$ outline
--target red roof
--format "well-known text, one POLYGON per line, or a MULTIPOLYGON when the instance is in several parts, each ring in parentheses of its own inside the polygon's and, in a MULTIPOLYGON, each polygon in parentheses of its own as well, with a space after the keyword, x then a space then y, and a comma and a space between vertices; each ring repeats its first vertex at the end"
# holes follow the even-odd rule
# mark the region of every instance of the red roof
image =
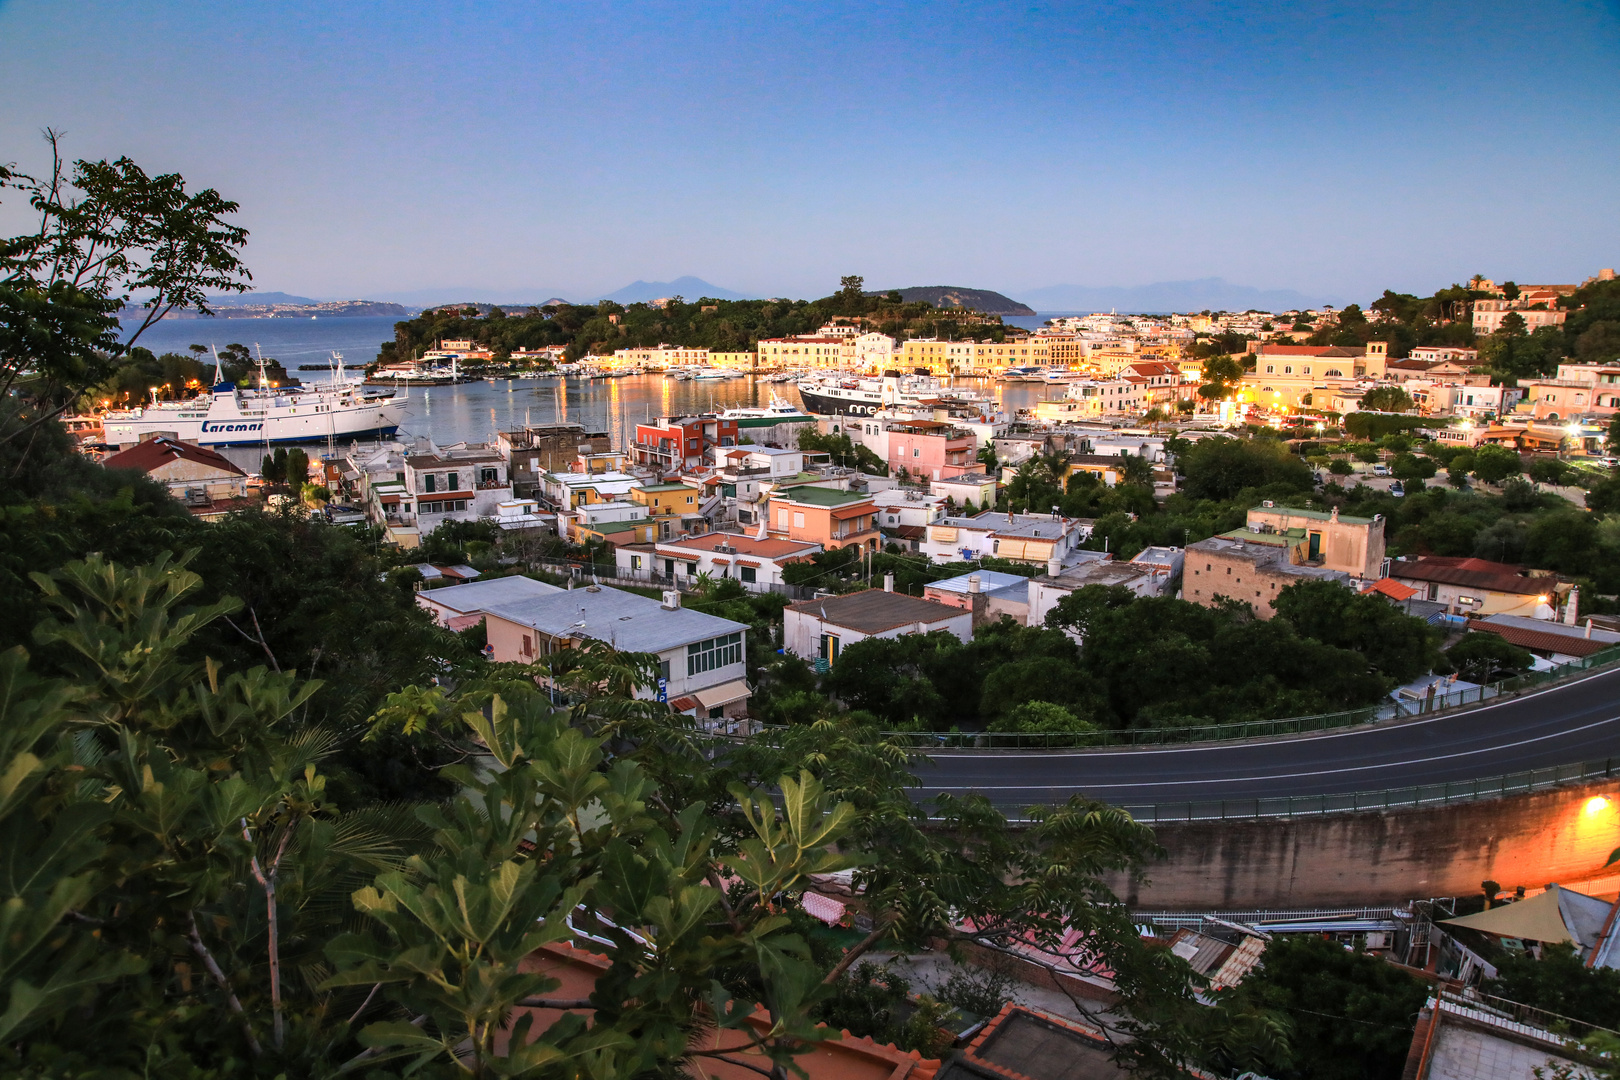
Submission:
POLYGON ((1401 584, 1390 579, 1386 578, 1375 582, 1362 591, 1365 594, 1377 593, 1398 601, 1404 601, 1417 595, 1418 590, 1401 584))
POLYGON ((1474 619, 1467 624, 1467 630, 1496 634, 1512 644, 1534 652, 1545 652, 1577 657, 1584 657, 1611 647, 1611 643, 1589 639, 1577 634, 1570 634, 1547 630, 1540 630, 1492 622, 1488 620, 1474 619))
POLYGON ((148 473, 174 461, 183 460, 214 468, 232 475, 246 476, 245 472, 215 451, 190 443, 173 440, 165 436, 157 436, 106 458, 102 463, 108 469, 136 469, 148 473))
POLYGON ((709 533, 693 537, 661 542, 658 547, 706 551, 716 551, 723 546, 735 549, 736 553, 766 560, 770 560, 813 553, 819 544, 775 538, 759 539, 745 535, 726 533, 709 533))
POLYGON ((1474 558, 1428 556, 1413 560, 1397 560, 1391 565, 1390 576, 1405 581, 1422 581, 1456 585, 1517 595, 1528 595, 1540 593, 1556 585, 1558 578, 1553 575, 1529 575, 1524 567, 1474 558))

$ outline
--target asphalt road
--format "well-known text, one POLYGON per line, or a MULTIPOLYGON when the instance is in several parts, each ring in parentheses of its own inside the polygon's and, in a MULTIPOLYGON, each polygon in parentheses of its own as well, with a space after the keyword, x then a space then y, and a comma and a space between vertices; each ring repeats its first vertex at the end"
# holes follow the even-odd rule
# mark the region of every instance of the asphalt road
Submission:
POLYGON ((1076 751, 938 751, 918 766, 919 795, 981 793, 1000 806, 1051 803, 1077 793, 1122 805, 1345 794, 1486 778, 1532 769, 1620 756, 1620 672, 1620 668, 1522 697, 1450 714, 1312 736, 1191 747, 1076 751))

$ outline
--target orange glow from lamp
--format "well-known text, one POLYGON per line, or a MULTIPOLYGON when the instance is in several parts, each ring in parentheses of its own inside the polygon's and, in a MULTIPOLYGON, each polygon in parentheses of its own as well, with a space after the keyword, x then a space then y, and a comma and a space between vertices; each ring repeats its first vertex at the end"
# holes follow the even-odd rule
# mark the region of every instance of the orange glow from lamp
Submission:
POLYGON ((1601 796, 1594 796, 1584 804, 1584 813, 1588 816, 1595 816, 1607 810, 1610 806, 1610 801, 1607 797, 1601 796))

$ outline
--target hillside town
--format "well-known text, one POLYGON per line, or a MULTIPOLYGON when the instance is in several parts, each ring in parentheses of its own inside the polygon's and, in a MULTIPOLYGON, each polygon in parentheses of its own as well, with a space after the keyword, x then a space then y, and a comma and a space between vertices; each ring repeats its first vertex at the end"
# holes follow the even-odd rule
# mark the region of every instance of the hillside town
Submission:
MULTIPOLYGON (((1065 316, 996 338, 892 337, 856 316, 730 353, 671 345, 610 351, 574 365, 563 348, 498 348, 475 337, 444 338, 411 365, 375 367, 349 390, 291 390, 229 387, 245 416, 316 401, 384 408, 392 384, 457 382, 501 364, 547 378, 754 379, 772 406, 637 418, 620 438, 559 418, 447 444, 397 431, 286 448, 161 428, 204 396, 150 403, 145 430, 116 410, 67 418, 81 458, 114 479, 141 476, 201 529, 320 528, 370 547, 379 588, 408 597, 412 617, 471 651, 481 670, 518 672, 543 701, 589 710, 599 690, 580 681, 580 656, 636 656, 647 672, 621 693, 724 745, 759 749, 859 716, 863 738, 915 753, 1077 753, 1160 743, 1193 746, 1324 730, 1399 732, 1401 722, 1528 707, 1620 662, 1615 441, 1620 434, 1620 356, 1556 355, 1530 375, 1502 377, 1500 341, 1562 323, 1620 287, 1608 269, 1579 285, 1504 288, 1479 278, 1450 316, 1469 345, 1413 345, 1396 319, 1335 311, 1065 316), (1037 384, 1033 405, 1003 409, 1001 389, 1037 384)), ((1329 800, 1263 784, 1255 795, 1202 802, 1157 779, 1106 790, 1132 823, 1151 823, 1168 855, 1149 875, 1115 866, 1097 873, 1128 900, 1135 944, 1181 960, 1188 1006, 1222 1016, 1289 996, 1380 984, 1369 1009, 1399 1032, 1366 1052, 1376 1075, 1515 1077, 1533 1067, 1585 1067, 1607 1046, 1604 1008, 1535 989, 1553 969, 1620 1007, 1619 880, 1593 856, 1612 808, 1612 762, 1522 771, 1510 754, 1491 777, 1430 789, 1361 781, 1354 794, 1427 829, 1427 802, 1487 809, 1511 786, 1539 804, 1494 834, 1495 850, 1349 878, 1333 872, 1329 800), (1210 826, 1287 829, 1292 873, 1241 885, 1266 857, 1223 863, 1198 838, 1210 826), (1556 881, 1491 881, 1550 841, 1583 871, 1556 881)), ((843 1032, 793 1059, 811 1077, 1100 1077, 1133 1074, 1117 1053, 1138 993, 1073 926, 1001 936, 966 915, 948 916, 923 946, 847 953, 866 1014, 825 1013, 843 1032)), ((884 931, 871 883, 844 869, 811 874, 792 896, 793 916, 834 942, 875 941, 884 931)), ((527 952, 584 1016, 610 969, 597 949, 623 931, 601 912, 596 926, 527 952)), ((756 1012, 717 1040, 737 1052, 771 1028, 770 1013, 756 1012)), ((1180 1075, 1233 1076, 1243 1057, 1196 1053, 1180 1075)), ((1028 827, 1022 795, 989 798, 1011 827, 1028 827)), ((552 1024, 566 1012, 541 1003, 513 1015, 552 1024)), ((950 777, 922 777, 922 797, 952 790, 950 777)))

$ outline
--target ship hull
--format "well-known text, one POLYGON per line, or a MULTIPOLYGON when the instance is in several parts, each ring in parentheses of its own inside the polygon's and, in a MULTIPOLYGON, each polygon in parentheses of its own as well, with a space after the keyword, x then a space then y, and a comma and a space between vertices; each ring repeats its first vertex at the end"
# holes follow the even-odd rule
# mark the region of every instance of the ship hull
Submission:
POLYGON ((109 415, 103 419, 104 441, 117 445, 133 444, 152 434, 170 434, 181 440, 215 448, 319 443, 331 440, 351 441, 396 435, 407 409, 403 402, 385 401, 324 411, 302 405, 286 411, 276 410, 255 414, 231 406, 177 410, 147 409, 136 416, 109 415))
POLYGON ((859 416, 872 416, 882 409, 881 399, 875 396, 869 400, 854 398, 836 397, 800 386, 798 390, 803 407, 807 413, 824 416, 850 415, 859 416))

